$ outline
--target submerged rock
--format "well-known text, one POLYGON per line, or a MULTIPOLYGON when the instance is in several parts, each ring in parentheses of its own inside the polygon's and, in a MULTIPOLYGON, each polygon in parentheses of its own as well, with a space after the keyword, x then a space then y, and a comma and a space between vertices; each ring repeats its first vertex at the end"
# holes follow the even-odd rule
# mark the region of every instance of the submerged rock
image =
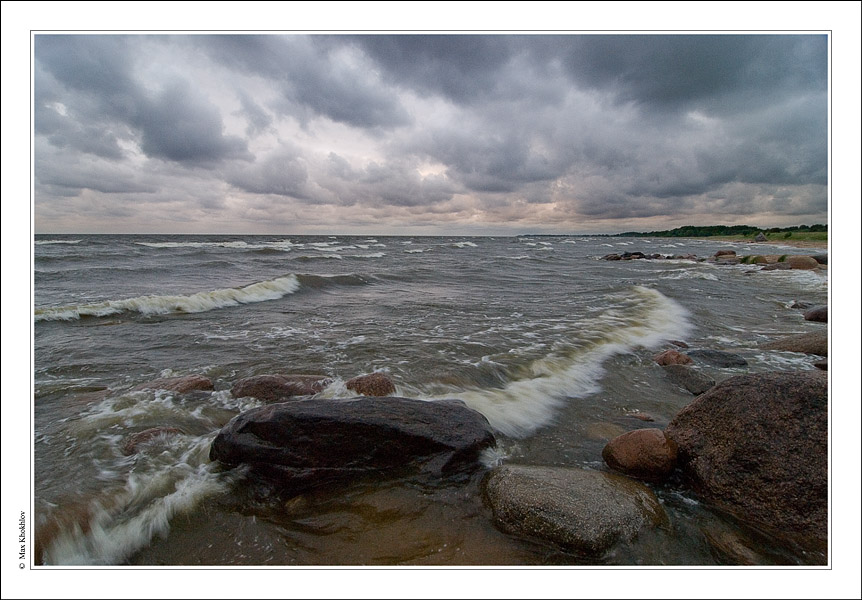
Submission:
POLYGON ((769 350, 775 350, 813 354, 826 357, 828 354, 828 331, 822 331, 784 337, 774 341, 763 344, 761 348, 769 350))
POLYGON ((736 354, 724 351, 709 349, 700 349, 696 350, 691 350, 686 353, 689 356, 712 366, 723 368, 744 366, 748 365, 746 359, 736 354))
POLYGON ((790 265, 790 269, 800 269, 807 270, 818 269, 819 265, 818 261, 810 256, 798 255, 788 255, 785 262, 790 265))
POLYGON ((678 465, 698 493, 710 503, 759 528, 782 535, 806 546, 821 548, 827 543, 828 529, 828 375, 820 371, 764 373, 731 377, 700 396, 678 413, 665 430, 665 434, 678 445, 678 465))
POLYGON ((179 428, 163 426, 151 428, 131 435, 126 438, 123 447, 123 453, 128 456, 138 453, 143 445, 153 442, 160 438, 165 439, 171 436, 184 433, 179 428))
POLYGON ((474 467, 481 451, 496 443, 487 419, 458 400, 428 402, 396 397, 374 398, 359 397, 352 399, 318 399, 268 405, 247 411, 234 418, 219 432, 210 449, 210 458, 229 465, 248 464, 257 472, 276 479, 282 485, 293 488, 370 474, 390 475, 406 468, 440 475, 474 467))
POLYGON ((602 452, 602 458, 609 467, 626 475, 648 481, 660 481, 667 477, 675 468, 677 457, 677 448, 676 443, 668 439, 661 429, 647 428, 628 432, 611 440, 604 448, 602 452))
POLYGON ((367 396, 383 397, 393 395, 396 390, 395 385, 389 377, 382 373, 372 373, 365 375, 355 377, 347 381, 345 385, 348 389, 362 395, 367 396))
POLYGON ((668 365, 683 365, 690 364, 694 361, 690 357, 675 350, 667 350, 653 357, 653 359, 658 364, 663 366, 668 365))
POLYGON ((816 306, 806 311, 803 315, 804 319, 809 321, 828 323, 828 306, 816 306))
POLYGON ((136 386, 133 391, 149 389, 161 389, 171 391, 177 393, 186 393, 197 390, 210 391, 214 389, 214 385, 210 379, 206 377, 198 375, 183 376, 167 378, 161 378, 136 386))
POLYGON ((259 375, 246 378, 239 381, 232 387, 231 392, 234 398, 253 397, 266 402, 276 402, 289 399, 298 396, 307 396, 316 394, 323 390, 331 381, 329 377, 318 375, 276 375, 259 375))
POLYGON ((484 481, 484 495, 492 510, 496 524, 506 532, 553 543, 567 550, 594 557, 601 556, 617 542, 632 540, 644 526, 664 525, 669 521, 666 514, 652 491, 644 485, 620 475, 576 468, 520 466, 506 465, 494 469, 484 481))
POLYGON ((668 365, 663 367, 666 374, 671 381, 677 385, 683 387, 688 391, 695 395, 701 394, 712 388, 715 384, 715 380, 707 375, 686 365, 668 365))

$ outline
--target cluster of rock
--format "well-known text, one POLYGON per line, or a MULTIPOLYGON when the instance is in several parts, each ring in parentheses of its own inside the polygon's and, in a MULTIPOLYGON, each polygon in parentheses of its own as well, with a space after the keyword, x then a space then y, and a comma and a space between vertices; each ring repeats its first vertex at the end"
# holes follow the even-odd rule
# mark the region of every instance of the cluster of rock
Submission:
POLYGON ((710 258, 698 257, 693 254, 661 254, 657 253, 645 254, 639 251, 633 252, 613 253, 602 256, 602 260, 612 261, 645 259, 650 260, 687 260, 699 262, 710 262, 722 265, 748 264, 753 265, 762 265, 761 270, 803 269, 810 270, 825 268, 828 263, 828 255, 820 254, 811 256, 803 255, 754 255, 738 256, 734 250, 719 250, 710 258))
MULTIPOLYGON (((616 544, 634 539, 645 527, 669 527, 669 518, 649 485, 655 485, 680 475, 703 501, 753 527, 817 552, 825 551, 828 529, 828 378, 821 370, 738 375, 717 383, 697 367, 701 364, 725 369, 747 365, 743 356, 711 349, 690 349, 684 342, 673 342, 674 347, 652 357, 671 381, 698 396, 664 427, 639 429, 616 436, 605 445, 601 456, 610 471, 556 466, 502 465, 489 470, 482 482, 482 493, 496 525, 507 533, 544 542, 587 557, 600 558, 616 544)), ((428 402, 393 396, 396 387, 385 374, 375 373, 350 379, 345 386, 360 395, 346 400, 319 397, 332 380, 320 375, 258 375, 240 380, 230 389, 233 397, 254 397, 268 404, 240 413, 219 431, 210 448, 210 458, 229 467, 246 464, 250 473, 292 493, 325 483, 354 481, 367 476, 388 477, 413 474, 440 478, 475 472, 482 452, 497 443, 487 419, 458 400, 428 402)), ((828 355, 826 331, 778 340, 763 347, 828 355)), ((180 393, 213 389, 211 381, 199 376, 154 380, 135 389, 165 389, 180 393)), ((178 428, 162 427, 141 431, 128 438, 123 451, 130 455, 144 446, 183 433, 178 428)), ((827 320, 820 307, 807 307, 813 321, 827 320)))

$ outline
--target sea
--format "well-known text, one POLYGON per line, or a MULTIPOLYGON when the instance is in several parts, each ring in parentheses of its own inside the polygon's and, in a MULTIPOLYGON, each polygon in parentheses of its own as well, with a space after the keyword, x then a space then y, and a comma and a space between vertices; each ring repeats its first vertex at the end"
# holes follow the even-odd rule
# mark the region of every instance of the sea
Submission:
POLYGON ((603 261, 606 254, 636 252, 711 257, 720 249, 740 254, 819 254, 827 250, 703 239, 554 236, 470 237, 151 235, 36 235, 33 250, 33 516, 36 565, 159 566, 619 566, 823 564, 824 559, 786 546, 707 506, 679 479, 650 485, 669 516, 669 526, 645 531, 600 557, 583 557, 537 540, 513 536, 497 528, 482 495, 482 477, 496 465, 515 464, 607 470, 600 455, 608 440, 629 430, 664 426, 695 396, 670 382, 652 356, 680 341, 693 348, 727 350, 746 358, 747 367, 693 366, 719 381, 743 373, 813 369, 817 356, 761 349, 762 344, 782 336, 820 330, 825 325, 806 321, 797 303, 827 304, 829 289, 827 271, 779 270, 678 259, 603 261), (229 390, 238 379, 261 374, 321 374, 333 380, 319 397, 353 397, 344 383, 353 376, 382 371, 395 383, 398 396, 430 401, 456 397, 487 417, 498 440, 468 477, 439 481, 389 474, 290 495, 254 480, 242 467, 231 468, 209 461, 209 448, 218 431, 235 416, 262 403, 254 398, 233 398, 229 390), (182 394, 136 387, 154 379, 198 374, 212 379, 215 390, 182 394), (122 449, 127 436, 155 427, 177 428, 128 457, 122 449))

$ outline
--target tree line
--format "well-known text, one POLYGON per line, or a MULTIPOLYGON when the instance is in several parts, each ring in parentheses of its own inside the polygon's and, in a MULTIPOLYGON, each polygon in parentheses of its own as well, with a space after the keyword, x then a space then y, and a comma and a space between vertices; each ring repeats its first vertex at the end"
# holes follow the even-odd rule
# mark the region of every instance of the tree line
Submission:
POLYGON ((684 226, 669 230, 646 232, 627 232, 616 235, 624 237, 694 237, 727 236, 755 236, 759 233, 768 234, 802 232, 829 232, 826 224, 814 224, 780 228, 776 227, 766 229, 743 225, 725 226, 721 225, 709 226, 684 226))

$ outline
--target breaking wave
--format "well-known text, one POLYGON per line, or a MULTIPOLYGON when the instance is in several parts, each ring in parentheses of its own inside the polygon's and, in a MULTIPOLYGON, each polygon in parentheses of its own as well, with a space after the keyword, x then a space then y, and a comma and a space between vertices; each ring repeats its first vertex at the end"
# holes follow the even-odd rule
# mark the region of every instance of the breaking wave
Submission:
POLYGON ((112 300, 96 303, 36 309, 34 313, 34 321, 63 320, 75 320, 85 317, 101 317, 126 312, 135 312, 147 315, 153 315, 179 313, 196 313, 240 305, 278 299, 286 295, 296 292, 300 285, 296 275, 289 275, 281 278, 259 282, 240 288, 226 288, 184 296, 178 295, 152 295, 120 300, 112 300))

